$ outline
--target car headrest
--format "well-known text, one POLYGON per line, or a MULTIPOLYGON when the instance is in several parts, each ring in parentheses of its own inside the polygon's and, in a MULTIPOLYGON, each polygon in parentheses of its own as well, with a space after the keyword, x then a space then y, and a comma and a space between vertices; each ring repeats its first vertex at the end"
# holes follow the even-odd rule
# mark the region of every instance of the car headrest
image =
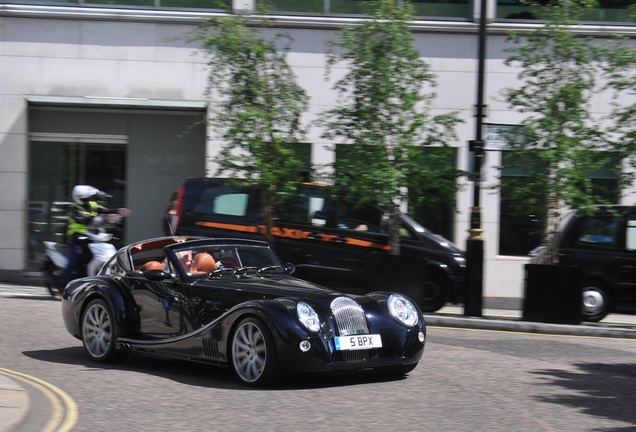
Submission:
POLYGON ((205 253, 200 253, 194 256, 191 268, 191 274, 195 274, 208 273, 212 272, 217 269, 216 263, 214 259, 211 254, 205 253))
POLYGON ((163 266, 161 262, 157 261, 149 261, 144 264, 140 267, 140 271, 144 272, 150 270, 163 270, 163 266))

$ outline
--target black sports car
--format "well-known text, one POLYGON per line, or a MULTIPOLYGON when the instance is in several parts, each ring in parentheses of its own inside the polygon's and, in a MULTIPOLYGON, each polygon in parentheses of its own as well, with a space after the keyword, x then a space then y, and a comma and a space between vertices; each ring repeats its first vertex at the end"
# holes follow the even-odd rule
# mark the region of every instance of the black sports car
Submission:
POLYGON ((94 361, 103 362, 119 360, 132 351, 231 367, 242 382, 255 386, 274 385, 283 378, 286 371, 319 372, 386 370, 404 374, 414 369, 423 354, 426 336, 426 327, 421 312, 415 304, 401 293, 375 292, 362 296, 347 295, 292 277, 293 264, 284 265, 269 245, 261 241, 191 237, 163 237, 138 242, 122 248, 103 267, 97 276, 78 279, 68 284, 63 292, 62 309, 65 326, 70 333, 82 341, 86 353, 94 361))

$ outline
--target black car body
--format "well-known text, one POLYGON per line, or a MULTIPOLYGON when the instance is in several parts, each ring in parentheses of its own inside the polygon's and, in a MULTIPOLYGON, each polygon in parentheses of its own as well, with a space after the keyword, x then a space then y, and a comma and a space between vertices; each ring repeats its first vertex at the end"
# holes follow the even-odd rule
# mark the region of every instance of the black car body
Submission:
MULTIPOLYGON (((276 210, 275 225, 272 231, 275 241, 273 245, 281 259, 294 263, 298 277, 344 292, 360 294, 376 289, 389 279, 395 283, 397 278, 402 278, 399 282, 425 312, 434 312, 448 302, 459 303, 463 302, 463 285, 465 270, 465 258, 463 252, 446 239, 429 231, 405 214, 401 214, 401 241, 399 257, 391 256, 386 227, 386 213, 379 207, 368 204, 357 207, 346 205, 342 196, 334 195, 329 185, 301 184, 293 195, 284 196, 276 210)), ((212 178, 193 178, 185 180, 179 191, 177 234, 217 237, 237 237, 264 240, 265 227, 261 211, 260 192, 256 187, 248 188, 228 179, 212 178)))
POLYGON ((118 360, 131 351, 231 367, 240 379, 248 385, 268 385, 277 383, 286 371, 309 372, 355 371, 373 369, 406 373, 414 368, 422 356, 425 344, 426 328, 421 311, 403 295, 385 292, 377 292, 362 296, 350 296, 292 277, 293 265, 285 267, 268 243, 253 240, 164 237, 135 243, 123 248, 105 265, 97 276, 79 279, 68 284, 63 294, 62 307, 64 322, 69 333, 81 340, 89 357, 96 361, 118 360), (214 267, 197 273, 187 267, 191 261, 196 263, 199 253, 213 256, 214 267))
MULTIPOLYGON (((583 288, 583 319, 589 321, 599 321, 609 313, 636 313, 636 206, 603 206, 596 208, 594 212, 573 211, 564 217, 560 228, 558 256, 559 265, 579 266, 584 274, 585 280, 583 288)), ((543 264, 546 260, 546 248, 542 245, 531 253, 531 264, 543 264)))

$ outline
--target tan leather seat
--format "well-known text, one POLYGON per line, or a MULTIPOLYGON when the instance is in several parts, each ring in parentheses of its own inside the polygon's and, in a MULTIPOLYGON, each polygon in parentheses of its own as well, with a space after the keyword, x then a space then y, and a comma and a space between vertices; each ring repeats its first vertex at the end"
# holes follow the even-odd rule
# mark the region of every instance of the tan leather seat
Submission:
POLYGON ((194 256, 191 268, 191 275, 196 275, 207 274, 214 271, 217 267, 214 258, 210 254, 206 253, 200 253, 194 256))
POLYGON ((150 270, 163 270, 163 266, 161 262, 157 261, 149 261, 142 265, 139 270, 143 272, 150 270))

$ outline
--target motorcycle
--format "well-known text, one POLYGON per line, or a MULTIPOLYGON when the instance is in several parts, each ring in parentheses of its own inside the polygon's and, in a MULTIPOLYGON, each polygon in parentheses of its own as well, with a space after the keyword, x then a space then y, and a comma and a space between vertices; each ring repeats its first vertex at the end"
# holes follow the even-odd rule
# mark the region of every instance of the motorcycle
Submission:
MULTIPOLYGON (((117 249, 112 242, 115 238, 113 234, 109 232, 104 220, 101 216, 97 216, 93 221, 87 233, 80 238, 80 242, 83 252, 79 258, 71 279, 96 275, 104 264, 116 253, 117 249)), ((70 245, 49 241, 43 241, 46 259, 43 268, 47 288, 53 297, 59 298, 64 288, 62 285, 61 278, 68 264, 67 249, 70 245)), ((118 215, 109 215, 108 224, 115 225, 120 223, 122 217, 118 215)))

